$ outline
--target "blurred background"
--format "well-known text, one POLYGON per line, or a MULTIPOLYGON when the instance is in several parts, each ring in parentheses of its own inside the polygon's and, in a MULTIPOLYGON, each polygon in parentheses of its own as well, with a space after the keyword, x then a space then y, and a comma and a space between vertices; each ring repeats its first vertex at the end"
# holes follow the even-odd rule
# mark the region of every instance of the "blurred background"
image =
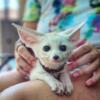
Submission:
MULTIPOLYGON (((14 69, 16 66, 16 64, 14 58, 14 48, 16 40, 18 40, 18 35, 16 30, 11 24, 13 23, 22 24, 22 20, 25 7, 25 4, 27 0, 0 0, 0 72, 2 72, 8 70, 14 69)), ((74 10, 74 14, 76 10, 77 18, 76 16, 74 19, 74 20, 78 22, 82 20, 82 18, 87 18, 87 22, 85 26, 81 29, 81 36, 85 39, 89 41, 91 43, 100 48, 100 16, 100 0, 84 0, 84 5, 82 0, 77 0, 76 5, 77 5, 74 10), (93 10, 94 6, 92 5, 91 7, 91 2, 93 1, 95 5, 95 9, 96 7, 99 8, 95 11, 93 10), (94 30, 99 26, 99 30, 98 32, 94 30), (86 8, 91 8, 90 10, 89 10, 86 8), (83 9, 81 12, 81 8, 83 9), (77 14, 77 12, 78 12, 80 13, 77 14), (93 13, 90 12, 94 11, 93 12, 93 13), (89 16, 89 17, 86 16, 90 15, 89 16), (85 8, 86 10, 84 11, 85 8), (97 5, 96 3, 97 1, 97 5), (92 32, 91 30, 92 28, 92 32)), ((73 13, 71 16, 73 17, 74 15, 73 13)), ((67 22, 67 21, 63 23, 68 23, 67 22)), ((70 15, 69 15, 69 19, 70 19, 70 15)), ((70 23, 72 21, 68 22, 70 23)), ((68 25, 67 25, 68 27, 70 26, 68 25)), ((63 20, 61 21, 63 22, 63 20)), ((62 26, 64 26, 63 24, 62 26)), ((42 27, 41 29, 43 29, 42 27)))
MULTIPOLYGON (((14 23, 21 24, 21 20, 23 15, 23 12, 26 0, 0 0, 0 69, 4 66, 9 62, 9 65, 8 66, 12 65, 12 63, 14 67, 15 65, 15 64, 13 60, 10 60, 14 58, 14 47, 15 43, 18 38, 18 35, 16 29, 10 24, 14 23)), ((9 68, 10 68, 10 67, 6 67, 9 68)))

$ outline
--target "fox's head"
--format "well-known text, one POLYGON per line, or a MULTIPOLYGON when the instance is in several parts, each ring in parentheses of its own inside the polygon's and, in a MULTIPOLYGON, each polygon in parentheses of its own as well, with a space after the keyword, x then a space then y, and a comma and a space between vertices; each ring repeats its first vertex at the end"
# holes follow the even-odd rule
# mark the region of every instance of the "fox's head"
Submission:
POLYGON ((79 31, 81 27, 82 27, 84 23, 82 22, 81 24, 77 25, 76 26, 61 32, 55 32, 43 34, 41 34, 35 31, 28 28, 23 27, 15 24, 13 24, 18 30, 19 36, 22 42, 25 43, 26 46, 30 47, 33 51, 38 60, 44 65, 46 66, 44 67, 48 67, 52 69, 56 69, 60 66, 64 64, 67 60, 68 57, 71 52, 75 47, 75 45, 74 44, 80 39, 75 38, 78 36, 79 38, 80 32, 81 31, 79 31), (72 42, 76 42, 74 43, 72 42))

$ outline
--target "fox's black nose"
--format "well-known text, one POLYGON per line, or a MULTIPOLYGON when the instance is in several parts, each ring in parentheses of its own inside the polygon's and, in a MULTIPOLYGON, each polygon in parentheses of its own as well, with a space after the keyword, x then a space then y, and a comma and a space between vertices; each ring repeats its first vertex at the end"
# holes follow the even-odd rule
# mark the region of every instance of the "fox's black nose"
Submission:
POLYGON ((56 54, 53 58, 54 60, 58 60, 59 58, 58 54, 57 56, 56 54))

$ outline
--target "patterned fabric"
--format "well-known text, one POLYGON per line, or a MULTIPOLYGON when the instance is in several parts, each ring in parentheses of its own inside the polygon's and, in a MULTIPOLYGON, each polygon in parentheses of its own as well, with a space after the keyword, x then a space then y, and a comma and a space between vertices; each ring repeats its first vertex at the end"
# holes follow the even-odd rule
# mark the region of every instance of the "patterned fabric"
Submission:
POLYGON ((25 11, 23 19, 25 21, 38 21, 38 20, 40 16, 40 6, 38 2, 35 2, 35 0, 29 0, 29 3, 28 1, 26 5, 27 9, 25 11))
POLYGON ((82 0, 28 0, 27 5, 26 3, 26 8, 23 20, 26 21, 31 21, 36 22, 38 21, 37 31, 45 33, 49 31, 55 31, 65 30, 65 29, 75 25, 76 24, 80 23, 82 20, 86 20, 86 24, 81 30, 81 37, 87 39, 91 41, 92 37, 96 37, 94 35, 98 36, 97 35, 97 32, 99 37, 100 37, 100 7, 98 6, 92 7, 90 3, 91 0, 84 0, 84 4, 82 0))

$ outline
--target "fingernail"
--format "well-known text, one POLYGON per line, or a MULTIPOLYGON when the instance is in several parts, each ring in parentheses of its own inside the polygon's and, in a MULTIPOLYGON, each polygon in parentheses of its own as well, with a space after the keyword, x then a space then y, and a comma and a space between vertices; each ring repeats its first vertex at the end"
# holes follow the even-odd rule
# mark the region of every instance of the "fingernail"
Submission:
POLYGON ((31 65, 32 65, 31 67, 32 69, 35 63, 35 61, 33 61, 31 65))
POLYGON ((67 60, 70 62, 76 61, 78 59, 74 56, 72 56, 67 60))
POLYGON ((93 81, 92 83, 92 80, 90 80, 86 82, 87 87, 88 86, 92 85, 93 81))
POLYGON ((77 62, 70 62, 72 63, 68 64, 69 68, 68 66, 69 70, 73 70, 74 68, 78 67, 78 66, 77 62))
POLYGON ((25 72, 21 72, 22 76, 25 77, 27 73, 25 72))
POLYGON ((29 74, 30 71, 29 70, 31 69, 27 68, 28 69, 24 72, 27 74, 29 74))
POLYGON ((34 61, 33 59, 29 61, 29 64, 32 65, 34 61))
POLYGON ((25 75, 29 74, 29 73, 28 69, 26 72, 25 70, 25 75))
POLYGON ((25 69, 27 72, 30 68, 30 66, 28 64, 26 67, 25 65, 25 69))
POLYGON ((96 83, 96 81, 91 79, 91 80, 86 81, 86 85, 89 86, 94 85, 92 84, 96 83))
POLYGON ((86 43, 86 40, 81 40, 76 46, 76 47, 80 47, 82 45, 86 43))
POLYGON ((29 76, 28 75, 23 78, 28 79, 29 79, 29 76))
POLYGON ((75 78, 77 78, 81 75, 80 74, 79 72, 75 72, 75 74, 74 72, 72 76, 75 78))

